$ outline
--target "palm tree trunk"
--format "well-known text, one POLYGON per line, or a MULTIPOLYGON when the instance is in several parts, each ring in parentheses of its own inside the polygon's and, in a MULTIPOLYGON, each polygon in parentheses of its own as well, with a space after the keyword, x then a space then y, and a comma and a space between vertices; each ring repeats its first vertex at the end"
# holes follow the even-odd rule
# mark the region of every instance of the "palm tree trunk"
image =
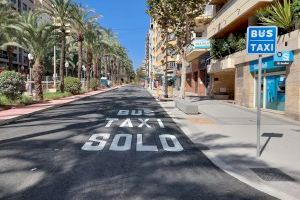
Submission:
POLYGON ((13 55, 14 47, 13 46, 9 46, 7 47, 8 59, 8 69, 9 71, 13 70, 13 55))
POLYGON ((82 60, 83 54, 83 48, 82 50, 83 46, 83 42, 80 38, 78 41, 78 78, 81 79, 81 75, 82 71, 81 72, 82 67, 83 59, 82 60))
POLYGON ((65 64, 66 48, 66 38, 64 32, 62 37, 61 44, 61 48, 60 65, 60 90, 63 94, 64 90, 64 72, 65 64))
POLYGON ((98 64, 97 66, 98 62, 97 64, 97 59, 96 56, 93 60, 93 77, 97 79, 98 79, 98 74, 97 76, 98 72, 98 64))
POLYGON ((35 89, 35 97, 37 101, 43 101, 43 93, 42 80, 43 68, 41 62, 39 58, 36 58, 35 62, 33 66, 33 77, 35 89))
POLYGON ((95 77, 98 81, 100 75, 101 67, 101 62, 99 58, 97 58, 96 61, 96 70, 95 77))
POLYGON ((91 89, 90 88, 90 75, 93 57, 92 51, 89 49, 87 51, 87 63, 88 61, 86 69, 87 76, 86 74, 87 78, 87 90, 91 89))

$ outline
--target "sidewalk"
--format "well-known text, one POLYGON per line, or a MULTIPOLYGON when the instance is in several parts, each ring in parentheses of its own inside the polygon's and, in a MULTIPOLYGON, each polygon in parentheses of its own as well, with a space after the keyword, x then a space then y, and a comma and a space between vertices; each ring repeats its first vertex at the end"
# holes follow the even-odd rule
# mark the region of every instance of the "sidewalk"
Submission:
POLYGON ((174 107, 174 102, 158 102, 162 106, 192 141, 213 162, 222 169, 231 175, 257 189, 265 192, 280 199, 285 199, 289 200, 296 199, 300 199, 300 123, 285 117, 269 113, 263 113, 262 122, 262 135, 261 139, 262 153, 260 158, 256 158, 256 113, 238 106, 220 101, 206 100, 192 102, 198 105, 199 110, 201 114, 194 116, 186 115, 174 107))
POLYGON ((34 104, 18 108, 11 109, 2 111, 0 111, 0 125, 6 124, 22 118, 28 116, 32 115, 32 114, 44 111, 58 107, 81 99, 99 94, 116 89, 121 87, 122 86, 118 86, 112 88, 95 91, 89 92, 81 95, 77 95, 64 98, 57 100, 48 101, 48 102, 34 104))

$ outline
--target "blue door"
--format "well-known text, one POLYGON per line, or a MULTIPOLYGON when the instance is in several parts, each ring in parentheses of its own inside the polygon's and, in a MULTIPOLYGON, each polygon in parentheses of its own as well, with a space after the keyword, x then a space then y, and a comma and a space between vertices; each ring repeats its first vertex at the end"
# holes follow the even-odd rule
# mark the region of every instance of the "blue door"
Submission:
POLYGON ((274 76, 267 76, 266 79, 267 83, 266 100, 266 108, 269 109, 283 111, 285 110, 285 83, 286 79, 285 75, 278 75, 274 76))

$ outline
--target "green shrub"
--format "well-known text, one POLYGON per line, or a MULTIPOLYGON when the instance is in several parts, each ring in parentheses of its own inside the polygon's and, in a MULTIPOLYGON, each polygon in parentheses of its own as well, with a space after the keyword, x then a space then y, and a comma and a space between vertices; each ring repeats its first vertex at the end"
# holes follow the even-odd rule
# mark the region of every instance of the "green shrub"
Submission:
POLYGON ((246 41, 245 34, 234 34, 236 35, 232 35, 227 38, 219 39, 211 39, 211 54, 214 59, 219 59, 236 52, 244 50, 246 47, 246 41))
POLYGON ((25 90, 25 78, 21 76, 22 75, 18 73, 13 71, 5 71, 0 74, 0 94, 4 95, 8 98, 12 100, 15 100, 21 97, 22 94, 25 90))
POLYGON ((18 104, 26 105, 30 105, 36 103, 35 100, 31 97, 23 94, 20 99, 20 100, 18 104))
POLYGON ((44 98, 46 101, 49 100, 54 100, 59 99, 73 95, 69 92, 63 92, 65 93, 57 92, 53 93, 49 92, 45 92, 47 93, 44 93, 44 98))
POLYGON ((65 87, 65 91, 70 93, 74 95, 79 94, 80 94, 81 88, 81 83, 79 79, 78 78, 70 77, 66 77, 64 80, 65 87))
POLYGON ((90 81, 90 88, 95 91, 96 89, 97 91, 98 85, 98 80, 96 78, 92 78, 90 81))

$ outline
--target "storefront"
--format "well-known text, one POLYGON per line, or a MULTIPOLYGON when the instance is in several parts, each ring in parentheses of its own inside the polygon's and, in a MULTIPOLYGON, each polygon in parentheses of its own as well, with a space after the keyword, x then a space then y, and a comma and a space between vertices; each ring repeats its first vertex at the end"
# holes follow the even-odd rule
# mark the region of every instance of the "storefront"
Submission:
POLYGON ((200 96, 206 96, 207 94, 207 88, 209 84, 210 79, 208 74, 207 73, 206 62, 209 57, 210 57, 209 53, 207 53, 195 59, 191 62, 190 61, 190 65, 187 69, 186 78, 186 92, 194 94, 200 96))
MULTIPOLYGON (((285 107, 286 99, 286 89, 287 69, 285 65, 290 65, 294 59, 294 55, 293 51, 283 53, 288 56, 285 63, 276 61, 276 59, 278 60, 277 56, 273 57, 274 56, 268 57, 263 59, 262 78, 262 86, 261 84, 262 92, 261 98, 262 104, 262 108, 267 109, 281 111, 285 111, 286 105, 285 107)), ((253 101, 256 108, 256 100, 257 102, 256 93, 257 84, 258 60, 250 62, 250 71, 254 77, 254 97, 253 101)))

